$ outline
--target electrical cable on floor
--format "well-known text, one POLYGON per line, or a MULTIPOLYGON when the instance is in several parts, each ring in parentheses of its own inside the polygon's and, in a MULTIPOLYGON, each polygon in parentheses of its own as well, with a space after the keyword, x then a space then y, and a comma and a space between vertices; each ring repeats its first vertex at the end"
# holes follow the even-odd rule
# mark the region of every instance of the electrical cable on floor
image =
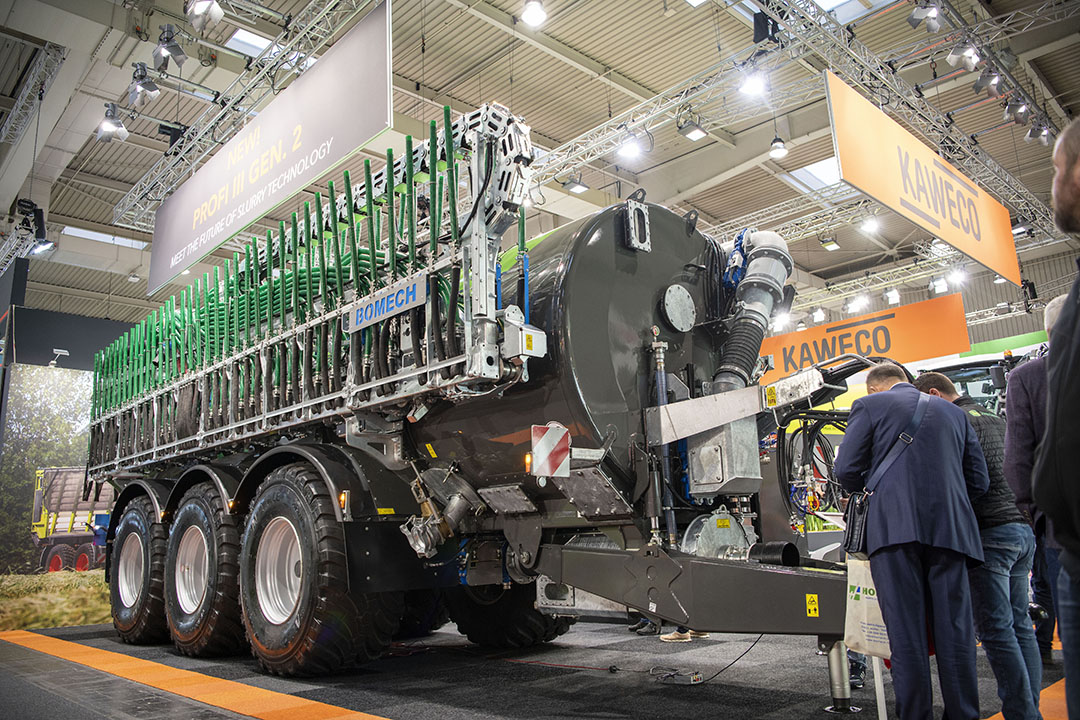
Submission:
POLYGON ((686 672, 673 668, 657 666, 650 669, 650 674, 656 677, 658 681, 664 684, 689 685, 698 685, 710 682, 735 664, 754 648, 763 636, 763 632, 737 657, 711 676, 705 679, 701 672, 686 672))

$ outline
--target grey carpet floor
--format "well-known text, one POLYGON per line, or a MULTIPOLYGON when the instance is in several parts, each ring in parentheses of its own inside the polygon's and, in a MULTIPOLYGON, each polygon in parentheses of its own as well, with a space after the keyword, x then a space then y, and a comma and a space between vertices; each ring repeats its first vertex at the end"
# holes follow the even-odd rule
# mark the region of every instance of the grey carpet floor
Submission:
MULTIPOLYGON (((109 625, 46 629, 45 634, 174 666, 397 720, 519 719, 546 718, 727 718, 766 719, 826 717, 823 709, 829 702, 826 659, 816 654, 813 637, 764 636, 747 652, 757 635, 724 634, 688 643, 670 644, 628 633, 622 624, 577 623, 570 632, 548 645, 516 652, 490 652, 471 645, 450 626, 423 640, 397 644, 382 660, 327 678, 283 679, 262 674, 249 656, 207 660, 180 656, 170 645, 130 646, 120 642, 109 625), (728 667, 706 684, 689 686, 663 683, 664 674, 700 672, 707 678, 728 667)), ((981 649, 978 653, 982 716, 987 717, 1001 710, 994 680, 981 649)), ((862 718, 877 717, 870 678, 865 689, 854 692, 854 702, 863 708, 862 718)), ((1060 658, 1044 671, 1044 687, 1062 678, 1060 658)), ((887 671, 884 680, 890 711, 893 694, 887 671)), ((7 665, 6 656, 0 654, 0 665, 7 665)))

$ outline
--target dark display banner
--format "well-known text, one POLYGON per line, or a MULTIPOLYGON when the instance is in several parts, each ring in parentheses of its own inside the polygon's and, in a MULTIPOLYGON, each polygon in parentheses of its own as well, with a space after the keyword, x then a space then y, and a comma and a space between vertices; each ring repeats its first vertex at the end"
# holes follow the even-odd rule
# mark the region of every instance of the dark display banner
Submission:
POLYGON ((373 10, 228 142, 209 161, 162 203, 156 214, 148 292, 152 294, 188 268, 329 171, 392 126, 390 4, 388 0, 373 10))

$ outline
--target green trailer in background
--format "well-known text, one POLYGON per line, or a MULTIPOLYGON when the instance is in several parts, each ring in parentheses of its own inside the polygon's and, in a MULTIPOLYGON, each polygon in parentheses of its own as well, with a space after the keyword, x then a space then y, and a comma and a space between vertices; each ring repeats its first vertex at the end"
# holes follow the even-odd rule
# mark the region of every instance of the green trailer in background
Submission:
POLYGON ((105 558, 105 547, 94 543, 96 527, 107 528, 108 514, 113 498, 113 487, 107 484, 99 486, 100 493, 83 499, 85 467, 40 468, 36 473, 32 517, 31 538, 40 551, 39 567, 46 572, 65 570, 83 571, 101 567, 105 558))

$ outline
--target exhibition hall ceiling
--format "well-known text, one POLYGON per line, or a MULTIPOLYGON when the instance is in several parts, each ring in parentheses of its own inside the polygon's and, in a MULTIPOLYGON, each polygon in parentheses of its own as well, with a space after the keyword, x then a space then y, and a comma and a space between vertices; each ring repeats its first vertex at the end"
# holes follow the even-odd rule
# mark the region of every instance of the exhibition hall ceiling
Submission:
MULTIPOLYGON (((519 22, 520 0, 394 0, 393 9, 394 128, 417 133, 449 103, 457 113, 496 100, 532 125, 536 145, 550 149, 569 141, 718 63, 750 60, 753 43, 753 3, 713 1, 694 7, 685 0, 547 0, 547 22, 532 31, 519 22)), ((149 62, 162 23, 184 26, 181 0, 0 0, 0 123, 11 108, 43 42, 80 48, 84 67, 57 122, 39 141, 34 198, 48 207, 50 229, 80 228, 84 237, 61 236, 59 248, 45 259, 32 259, 27 299, 32 306, 132 321, 179 289, 175 284, 145 298, 150 236, 112 227, 114 206, 168 149, 168 138, 158 133, 160 119, 185 126, 193 122, 234 78, 244 60, 225 51, 200 65, 196 43, 182 41, 190 57, 181 69, 180 93, 168 88, 124 124, 131 133, 126 142, 99 142, 95 136, 107 102, 125 106, 134 62, 149 62), (29 9, 46 20, 34 28, 10 26, 29 9), (150 11, 143 40, 131 28, 130 17, 150 11)), ((581 169, 583 207, 603 207, 645 186, 650 200, 684 211, 695 209, 709 225, 723 224, 837 182, 823 86, 816 86, 826 62, 812 53, 768 69, 768 90, 752 99, 734 89, 690 109, 711 134, 693 143, 677 131, 675 121, 655 123, 638 158, 625 159, 612 152, 581 169), (768 155, 773 135, 784 138, 789 152, 779 159, 768 155)), ((887 60, 939 110, 1039 199, 1049 205, 1052 144, 1024 140, 1032 126, 1003 123, 1003 100, 972 90, 985 65, 959 72, 946 61, 956 42, 942 43, 948 26, 935 33, 908 23, 914 4, 825 0, 856 38, 887 60)), ((1080 108, 1080 12, 1061 22, 1017 22, 1017 11, 1075 6, 1080 0, 1041 4, 1032 0, 955 0, 954 7, 971 24, 998 17, 1007 27, 991 42, 995 53, 1017 60, 1009 72, 1054 127, 1063 127, 1080 108)), ((791 244, 796 263, 818 287, 916 258, 916 243, 931 239, 908 221, 873 205, 879 228, 864 231, 861 220, 822 225, 791 244), (820 241, 834 238, 839 249, 827 251, 820 241)), ((267 18, 252 25, 225 20, 199 36, 208 42, 254 53, 280 30, 267 18)), ((547 212, 540 201, 560 188, 541 189, 529 216, 530 232, 545 231, 571 218, 547 212)), ((309 5, 307 0, 262 0, 259 4, 288 16, 309 5)), ((356 172, 367 158, 379 167, 378 152, 353 158, 343 166, 356 172)), ((1041 250, 1042 255, 1070 250, 1067 242, 1041 250)), ((337 93, 350 93, 349 78, 341 78, 337 93)), ((326 112, 334 112, 334 97, 326 98, 326 112)), ((325 178, 308 190, 325 190, 325 178)))

